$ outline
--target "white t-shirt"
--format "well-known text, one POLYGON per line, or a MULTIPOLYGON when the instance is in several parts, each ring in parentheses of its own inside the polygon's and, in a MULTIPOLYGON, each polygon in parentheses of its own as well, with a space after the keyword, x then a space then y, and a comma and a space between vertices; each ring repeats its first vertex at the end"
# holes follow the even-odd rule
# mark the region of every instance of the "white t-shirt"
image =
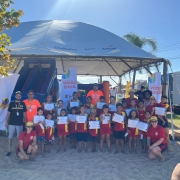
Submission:
POLYGON ((116 96, 116 89, 112 89, 110 93, 111 93, 111 96, 116 96))

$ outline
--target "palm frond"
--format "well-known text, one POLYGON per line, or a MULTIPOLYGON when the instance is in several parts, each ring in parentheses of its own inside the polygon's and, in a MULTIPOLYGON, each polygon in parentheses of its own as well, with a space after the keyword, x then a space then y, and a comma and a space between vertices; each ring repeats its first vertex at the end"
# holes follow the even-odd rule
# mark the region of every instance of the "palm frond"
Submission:
POLYGON ((152 51, 157 51, 157 44, 155 40, 151 38, 144 38, 142 39, 144 43, 144 45, 149 45, 152 49, 152 51))

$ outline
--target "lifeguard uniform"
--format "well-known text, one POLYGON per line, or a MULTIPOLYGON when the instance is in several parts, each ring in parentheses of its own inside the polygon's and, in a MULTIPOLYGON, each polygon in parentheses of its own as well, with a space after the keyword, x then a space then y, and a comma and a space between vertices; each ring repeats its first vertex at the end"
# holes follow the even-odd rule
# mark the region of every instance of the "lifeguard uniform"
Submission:
MULTIPOLYGON (((112 134, 111 125, 111 123, 107 124, 103 124, 101 121, 100 132, 101 135, 112 134)), ((104 116, 110 116, 110 121, 111 119, 111 115, 109 114, 104 116)))
POLYGON ((145 109, 139 110, 141 109, 137 109, 138 111, 139 119, 142 123, 144 121, 145 117, 145 109))
MULTIPOLYGON (((76 138, 77 134, 77 127, 76 122, 74 122, 70 121, 69 126, 69 132, 70 138, 76 138)), ((73 114, 71 115, 75 115, 77 114, 73 114)), ((71 119, 70 118, 70 120, 71 120, 71 119)))
POLYGON ((55 128, 51 127, 45 127, 45 144, 52 144, 54 135, 53 133, 53 129, 55 128))
POLYGON ((163 128, 164 127, 162 127, 158 125, 156 128, 152 128, 154 127, 150 126, 147 133, 147 137, 150 137, 151 139, 151 145, 155 143, 161 138, 162 138, 164 139, 162 143, 159 145, 158 145, 160 148, 162 153, 163 152, 167 149, 166 139, 165 136, 165 132, 163 128))
POLYGON ((136 107, 138 104, 138 99, 134 98, 132 99, 129 97, 130 98, 126 98, 127 106, 127 108, 130 108, 131 106, 130 102, 131 104, 131 100, 133 100, 136 102, 136 107))
MULTIPOLYGON (((114 122, 114 137, 117 139, 125 139, 125 135, 126 131, 125 129, 126 129, 124 121, 123 123, 114 122)), ((116 114, 124 116, 124 119, 126 117, 126 113, 122 111, 122 113, 118 114, 118 112, 116 112, 116 114)))
MULTIPOLYGON (((43 114, 45 117, 48 115, 48 113, 54 114, 55 110, 54 109, 53 110, 46 110, 46 109, 44 109, 43 114)), ((53 103, 47 103, 47 104, 53 104, 54 105, 53 103)), ((45 107, 45 104, 44 107, 45 107)), ((55 108, 55 106, 54 107, 55 108)), ((46 104, 46 103, 45 103, 46 104)))
MULTIPOLYGON (((87 142, 88 140, 88 135, 87 122, 85 123, 78 123, 77 126, 77 141, 82 141, 87 142)), ((85 116, 87 117, 87 114, 82 115, 85 116)))
POLYGON ((58 136, 67 135, 69 135, 69 131, 68 124, 59 124, 57 125, 58 131, 58 136))
MULTIPOLYGON (((89 129, 89 136, 90 134, 89 138, 91 142, 97 142, 98 136, 98 129, 89 129)), ((89 119, 89 121, 98 121, 98 117, 97 116, 94 120, 91 116, 89 119)))
POLYGON ((45 126, 43 130, 39 124, 37 124, 36 126, 35 124, 35 129, 37 136, 37 142, 42 141, 46 140, 45 139, 45 126))
POLYGON ((151 112, 151 116, 156 116, 157 118, 157 115, 155 113, 155 107, 156 107, 160 106, 156 103, 153 105, 149 105, 146 107, 146 111, 150 111, 151 112), (153 109, 154 109, 154 110, 153 111, 153 109))
MULTIPOLYGON (((129 128, 130 133, 129 134, 128 133, 129 137, 134 138, 138 138, 139 136, 139 132, 138 128, 129 128)), ((134 119, 136 120, 137 120, 139 119, 134 119)), ((129 119, 132 120, 133 120, 133 119, 129 119)))

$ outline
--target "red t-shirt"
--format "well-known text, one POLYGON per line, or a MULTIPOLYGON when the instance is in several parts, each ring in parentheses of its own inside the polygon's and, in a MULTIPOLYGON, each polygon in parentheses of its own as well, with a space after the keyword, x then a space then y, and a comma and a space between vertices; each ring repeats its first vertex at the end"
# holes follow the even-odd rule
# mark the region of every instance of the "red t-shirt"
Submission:
MULTIPOLYGON (((89 129, 89 134, 92 136, 97 137, 98 135, 98 129, 89 129)), ((96 121, 96 119, 99 119, 97 117, 94 119, 90 117, 89 120, 90 121, 96 121)))
POLYGON ((164 128, 158 125, 156 128, 152 128, 154 127, 150 126, 147 132, 147 137, 150 137, 151 138, 151 142, 153 143, 157 142, 160 138, 164 138, 163 142, 162 143, 162 144, 166 144, 166 141, 164 128))
MULTIPOLYGON (((87 123, 78 123, 77 126, 77 132, 87 132, 87 123)), ((85 115, 87 116, 86 113, 85 115)))
POLYGON ((138 103, 138 99, 134 98, 132 99, 129 97, 130 98, 126 98, 127 106, 127 108, 130 108, 131 106, 130 102, 131 104, 131 100, 134 100, 135 100, 136 104, 137 107, 138 103))
POLYGON ((158 104, 156 103, 154 105, 149 105, 146 107, 146 111, 150 111, 152 113, 152 116, 156 116, 156 114, 155 114, 155 107, 158 107, 158 104), (154 109, 154 110, 153 109, 154 109), (153 112, 153 113, 152 112, 153 112))
POLYGON ((161 107, 166 108, 167 111, 170 111, 170 107, 168 103, 162 104, 164 103, 160 103, 158 104, 160 108, 161 107))
MULTIPOLYGON (((122 123, 114 122, 114 130, 117 131, 124 131, 125 129, 125 123, 122 123)), ((126 117, 126 113, 124 112, 123 112, 120 114, 118 114, 116 111, 116 114, 120 115, 124 116, 124 119, 126 117)), ((115 113, 114 112, 114 114, 115 114, 115 113)))
POLYGON ((92 99, 92 103, 95 107, 96 105, 96 104, 99 100, 100 102, 100 96, 104 96, 103 95, 102 91, 98 90, 96 93, 94 90, 92 90, 88 92, 87 97, 90 96, 92 99))
POLYGON ((145 110, 144 109, 142 110, 138 109, 139 119, 141 122, 144 122, 145 116, 145 110))
MULTIPOLYGON (((27 149, 32 142, 33 142, 33 139, 36 135, 36 133, 33 129, 30 133, 24 132, 26 131, 21 132, 21 133, 18 139, 23 141, 23 149, 27 149)), ((18 147, 19 149, 19 144, 18 147)))
POLYGON ((45 139, 48 140, 52 140, 53 135, 54 136, 53 132, 53 128, 51 127, 46 127, 45 130, 45 139))
POLYGON ((45 136, 45 129, 42 129, 40 125, 36 125, 35 128, 35 129, 37 136, 45 136))

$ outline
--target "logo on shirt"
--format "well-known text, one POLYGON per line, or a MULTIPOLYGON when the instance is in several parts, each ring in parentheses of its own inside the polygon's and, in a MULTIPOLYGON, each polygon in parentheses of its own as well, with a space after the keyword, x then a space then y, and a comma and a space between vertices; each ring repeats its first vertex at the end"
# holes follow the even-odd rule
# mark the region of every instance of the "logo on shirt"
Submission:
POLYGON ((4 109, 8 107, 9 105, 9 99, 8 98, 4 98, 2 101, 1 105, 0 103, 0 108, 4 109))
POLYGON ((155 132, 155 135, 158 136, 158 132, 155 132))

